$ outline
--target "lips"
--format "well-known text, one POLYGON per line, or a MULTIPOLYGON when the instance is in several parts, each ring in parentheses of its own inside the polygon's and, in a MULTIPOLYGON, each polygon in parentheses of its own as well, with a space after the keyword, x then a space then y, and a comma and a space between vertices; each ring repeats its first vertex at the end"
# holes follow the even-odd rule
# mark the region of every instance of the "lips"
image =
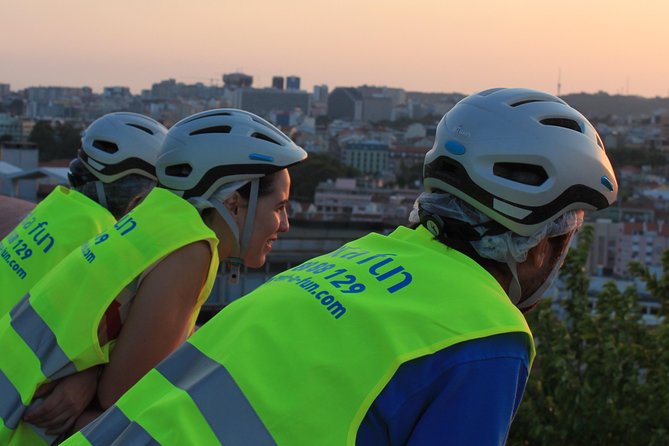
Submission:
POLYGON ((272 238, 274 239, 269 239, 266 243, 266 247, 269 252, 272 248, 273 242, 277 240, 276 238, 272 238))

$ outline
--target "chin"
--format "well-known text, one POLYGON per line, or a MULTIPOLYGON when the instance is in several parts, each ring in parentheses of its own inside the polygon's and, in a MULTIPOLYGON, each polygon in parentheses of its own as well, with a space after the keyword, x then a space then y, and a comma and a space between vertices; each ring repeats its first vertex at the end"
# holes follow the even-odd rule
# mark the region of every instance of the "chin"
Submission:
POLYGON ((250 258, 245 261, 245 266, 249 268, 261 268, 265 263, 265 256, 260 256, 262 257, 256 257, 250 258))

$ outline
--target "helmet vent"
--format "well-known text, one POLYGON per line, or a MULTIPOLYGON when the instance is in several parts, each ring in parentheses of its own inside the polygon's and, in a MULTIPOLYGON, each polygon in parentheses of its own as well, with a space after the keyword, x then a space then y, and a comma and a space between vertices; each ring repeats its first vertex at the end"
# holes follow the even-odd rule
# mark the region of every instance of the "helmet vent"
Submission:
POLYGON ((180 120, 181 125, 188 123, 193 122, 197 120, 216 116, 231 116, 233 115, 229 112, 217 112, 219 113, 204 114, 197 116, 193 117, 193 118, 181 121, 180 120))
POLYGON ((189 164, 180 164, 176 165, 172 165, 165 168, 165 172, 168 176, 179 177, 188 177, 191 173, 193 169, 189 164))
POLYGON ((259 139, 275 144, 280 145, 279 143, 272 138, 264 134, 259 132, 255 132, 250 136, 259 139))
POLYGON ((126 123, 126 125, 136 128, 149 134, 152 135, 155 133, 150 129, 146 127, 139 125, 131 123, 126 123))
POLYGON ((500 177, 519 183, 535 186, 539 186, 545 182, 549 177, 543 167, 537 165, 518 163, 495 163, 493 167, 493 174, 500 177))
POLYGON ((96 148, 104 152, 109 154, 113 154, 119 151, 119 150, 118 146, 114 143, 109 141, 99 140, 95 140, 92 145, 96 148))
POLYGON ((573 130, 578 132, 583 133, 582 129, 578 122, 572 119, 562 118, 547 118, 540 121, 541 123, 545 125, 561 127, 573 130))
POLYGON ((524 100, 514 103, 510 104, 511 107, 516 107, 531 103, 540 102, 545 102, 544 100, 534 99, 527 99, 529 100, 524 100))
POLYGON ((191 136, 195 135, 208 134, 217 133, 221 133, 225 134, 230 133, 231 129, 231 126, 223 125, 224 126, 219 126, 209 127, 197 130, 194 131, 190 133, 191 136))

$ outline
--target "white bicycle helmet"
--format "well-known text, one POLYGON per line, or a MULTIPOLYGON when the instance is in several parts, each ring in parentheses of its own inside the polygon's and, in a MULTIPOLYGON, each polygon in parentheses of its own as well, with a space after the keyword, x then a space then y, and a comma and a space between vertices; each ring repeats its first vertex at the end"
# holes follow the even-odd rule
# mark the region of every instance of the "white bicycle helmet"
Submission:
POLYGON ((239 109, 215 109, 195 114, 176 123, 169 131, 160 152, 156 166, 157 175, 160 185, 187 199, 195 197, 207 199, 224 185, 232 182, 247 181, 265 176, 304 161, 307 156, 306 152, 294 143, 276 127, 254 114, 239 109))
POLYGON ((618 185, 603 144, 595 129, 584 116, 557 97, 540 91, 515 88, 485 90, 461 100, 443 117, 438 126, 434 146, 426 155, 424 167, 424 187, 427 192, 448 191, 478 209, 506 228, 519 235, 528 236, 571 209, 589 210, 606 208, 616 200, 618 185))
POLYGON ((127 112, 117 112, 104 115, 96 120, 83 132, 78 157, 85 166, 96 178, 105 183, 110 183, 131 174, 138 174, 156 181, 155 166, 158 151, 167 133, 167 129, 161 124, 149 117, 139 114, 127 112))
POLYGON ((236 109, 215 109, 195 114, 177 122, 169 131, 160 151, 156 166, 157 177, 160 185, 186 199, 200 209, 214 207, 231 228, 239 247, 239 255, 226 259, 231 269, 230 282, 236 282, 241 264, 248 247, 255 217, 260 177, 266 176, 303 161, 307 158, 307 153, 273 125, 252 113, 236 109), (251 183, 247 217, 243 229, 238 228, 231 215, 222 202, 228 195, 249 182, 251 183))

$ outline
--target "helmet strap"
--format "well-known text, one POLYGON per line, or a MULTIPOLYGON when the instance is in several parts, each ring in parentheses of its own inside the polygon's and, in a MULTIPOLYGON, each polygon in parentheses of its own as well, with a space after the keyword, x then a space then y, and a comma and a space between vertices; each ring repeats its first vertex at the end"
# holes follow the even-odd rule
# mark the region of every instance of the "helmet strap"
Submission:
POLYGON ((517 266, 517 262, 512 258, 508 258, 506 263, 512 273, 512 277, 507 294, 514 305, 517 305, 520 301, 522 295, 522 291, 520 283, 518 277, 517 266))
POLYGON ((248 250, 253 229, 258 199, 259 183, 260 179, 256 178, 250 182, 251 187, 247 212, 244 227, 241 234, 240 253, 240 257, 244 258, 248 250))
POLYGON ((228 283, 233 284, 238 284, 240 273, 243 262, 243 256, 239 253, 241 252, 239 242, 239 229, 235 221, 230 212, 223 203, 217 200, 213 200, 208 203, 216 209, 217 213, 221 216, 228 226, 233 234, 234 238, 233 255, 221 260, 225 262, 226 268, 229 272, 228 279, 228 283))
POLYGON ((105 208, 108 209, 108 203, 107 201, 103 183, 100 181, 95 181, 96 192, 98 199, 98 203, 105 208))

